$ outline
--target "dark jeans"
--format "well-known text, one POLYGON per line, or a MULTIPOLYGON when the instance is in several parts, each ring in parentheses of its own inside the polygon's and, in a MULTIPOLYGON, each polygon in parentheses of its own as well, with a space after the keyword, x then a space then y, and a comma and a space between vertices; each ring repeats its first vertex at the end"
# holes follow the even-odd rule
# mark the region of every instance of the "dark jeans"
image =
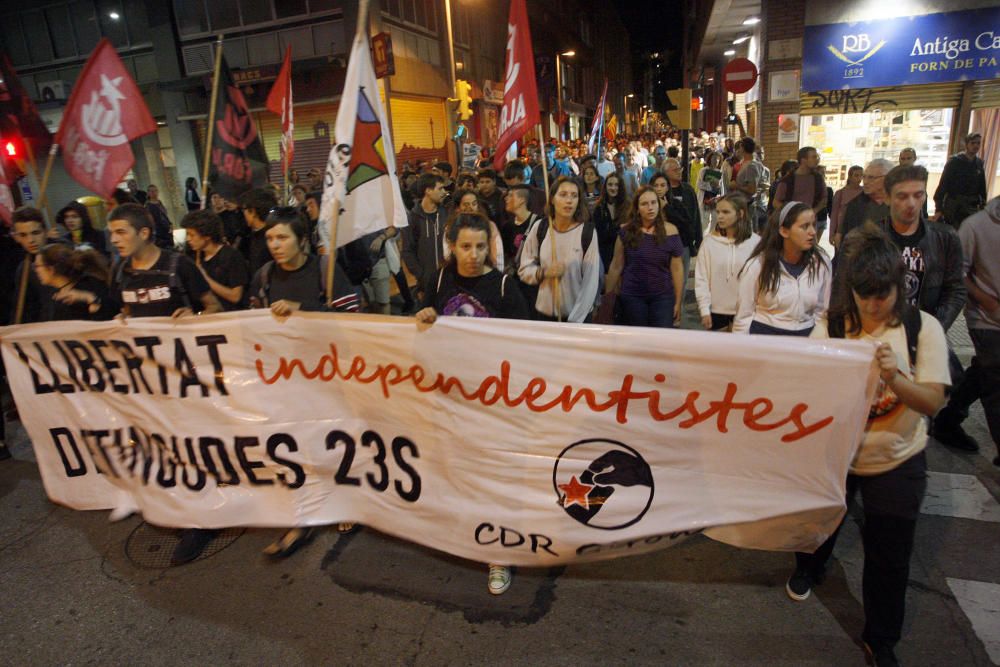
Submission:
POLYGON ((666 294, 650 296, 634 296, 622 294, 618 297, 621 302, 624 320, 624 324, 632 326, 643 326, 663 328, 674 328, 674 318, 673 314, 675 303, 675 298, 673 294, 666 294))
POLYGON ((969 407, 978 399, 982 402, 991 436, 1000 453, 1000 331, 985 329, 970 329, 969 331, 976 353, 961 382, 952 388, 948 405, 938 414, 937 423, 958 424, 968 416, 969 407))
MULTIPOLYGON (((847 475, 846 500, 849 505, 855 493, 860 488, 863 503, 864 519, 862 530, 864 553, 863 580, 863 602, 865 613, 864 641, 874 648, 894 646, 900 639, 905 610, 905 600, 916 522, 927 485, 927 468, 925 452, 920 452, 895 469, 879 475, 869 476, 847 475)), ((814 580, 821 578, 843 524, 843 520, 835 532, 814 554, 796 553, 796 567, 813 575, 814 580)))
POLYGON ((711 331, 722 331, 729 330, 734 320, 734 315, 727 315, 714 313, 710 313, 711 319, 711 331))
POLYGON ((757 335, 761 334, 766 335, 780 335, 787 336, 808 337, 814 327, 810 327, 806 329, 798 330, 788 330, 778 328, 753 320, 748 330, 749 334, 757 335))

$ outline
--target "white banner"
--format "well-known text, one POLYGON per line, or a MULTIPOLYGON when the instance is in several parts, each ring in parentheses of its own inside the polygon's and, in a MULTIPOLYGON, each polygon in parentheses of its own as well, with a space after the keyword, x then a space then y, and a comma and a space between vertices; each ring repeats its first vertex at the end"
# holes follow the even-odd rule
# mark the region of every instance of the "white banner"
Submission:
POLYGON ((320 525, 349 520, 469 559, 529 566, 614 557, 665 546, 698 531, 738 546, 782 550, 809 548, 823 541, 843 515, 846 472, 861 436, 874 384, 873 346, 862 342, 735 336, 688 331, 445 317, 421 331, 411 318, 300 313, 282 321, 263 310, 191 318, 33 324, 0 329, 9 380, 51 500, 81 510, 133 505, 153 524, 181 527, 320 525))

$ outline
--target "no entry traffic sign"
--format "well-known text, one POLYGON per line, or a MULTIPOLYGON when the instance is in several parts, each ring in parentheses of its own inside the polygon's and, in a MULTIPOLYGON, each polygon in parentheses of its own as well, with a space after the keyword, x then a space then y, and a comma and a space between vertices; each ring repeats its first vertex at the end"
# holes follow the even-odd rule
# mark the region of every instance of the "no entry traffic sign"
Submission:
POLYGON ((745 58, 736 58, 728 63, 724 68, 722 74, 722 79, 723 85, 726 90, 735 94, 745 93, 751 89, 756 83, 758 76, 758 72, 756 67, 753 62, 745 58))

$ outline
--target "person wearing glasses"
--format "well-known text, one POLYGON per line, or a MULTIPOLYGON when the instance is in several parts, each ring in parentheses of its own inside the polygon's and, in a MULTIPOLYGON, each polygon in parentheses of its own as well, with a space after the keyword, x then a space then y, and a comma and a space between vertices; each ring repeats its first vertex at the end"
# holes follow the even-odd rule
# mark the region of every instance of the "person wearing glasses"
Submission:
POLYGON ((878 222, 889 216, 889 207, 884 182, 885 177, 895 165, 889 160, 880 158, 871 161, 864 168, 862 179, 862 192, 851 201, 844 210, 843 215, 833 239, 833 245, 838 248, 844 237, 854 229, 862 226, 866 222, 878 222))

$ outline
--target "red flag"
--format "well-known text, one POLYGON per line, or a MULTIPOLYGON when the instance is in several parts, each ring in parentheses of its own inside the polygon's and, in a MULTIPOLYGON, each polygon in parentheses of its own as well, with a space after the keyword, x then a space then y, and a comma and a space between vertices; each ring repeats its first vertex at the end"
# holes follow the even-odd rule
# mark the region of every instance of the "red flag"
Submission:
POLYGON ((516 141, 522 138, 526 132, 540 122, 534 59, 525 0, 511 0, 510 19, 508 23, 508 36, 506 52, 506 67, 503 104, 499 127, 499 136, 494 156, 494 167, 500 168, 509 147, 516 141))
POLYGON ((123 65, 110 41, 105 38, 99 43, 86 64, 73 90, 55 141, 63 147, 65 170, 80 184, 98 194, 108 198, 134 163, 134 157, 129 142, 137 138, 156 131, 156 124, 147 108, 141 93, 123 65))
MULTIPOLYGON (((30 95, 22 87, 6 54, 0 54, 0 135, 7 139, 14 135, 19 136, 23 144, 32 150, 32 157, 44 156, 52 143, 52 137, 46 125, 39 115, 30 95)), ((7 178, 13 177, 9 172, 7 178)))
POLYGON ((280 116, 282 121, 282 130, 281 147, 283 158, 283 174, 287 176, 294 158, 294 140, 293 136, 294 128, 291 70, 291 46, 287 45, 283 65, 266 101, 267 109, 280 116))
POLYGON ((10 189, 4 169, 3 160, 4 159, 0 158, 0 220, 9 225, 11 222, 11 217, 12 213, 15 209, 15 203, 10 189))

